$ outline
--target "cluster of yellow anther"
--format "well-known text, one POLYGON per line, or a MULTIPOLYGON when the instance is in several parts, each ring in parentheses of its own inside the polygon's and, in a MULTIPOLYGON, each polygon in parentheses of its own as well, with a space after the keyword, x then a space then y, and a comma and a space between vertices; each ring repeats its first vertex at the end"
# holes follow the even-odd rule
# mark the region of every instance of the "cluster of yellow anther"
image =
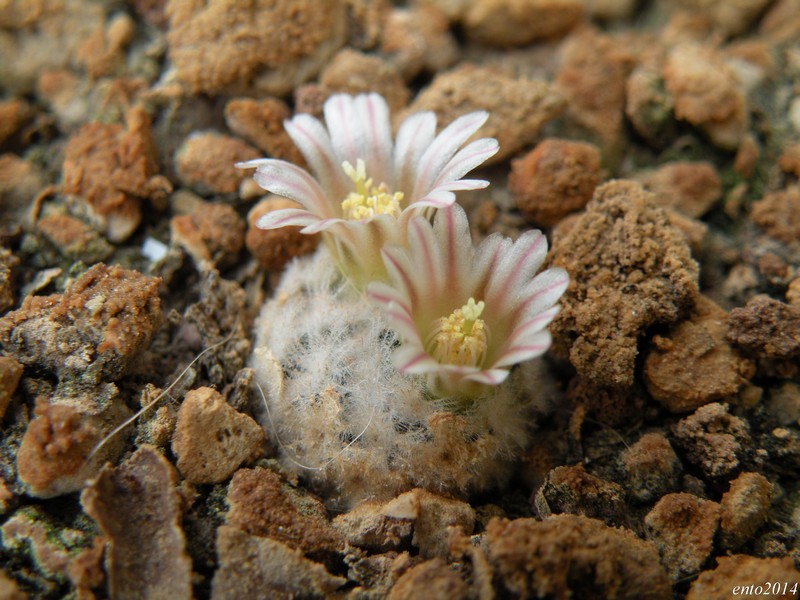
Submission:
POLYGON ((479 318, 485 306, 484 301, 475 302, 474 298, 469 298, 467 304, 455 310, 447 317, 441 317, 435 321, 427 345, 430 354, 440 363, 467 366, 477 366, 482 364, 488 345, 488 329, 484 321, 479 318))
POLYGON ((343 162, 342 167, 346 174, 355 184, 356 190, 348 194, 341 204, 344 218, 350 220, 365 220, 380 214, 388 214, 396 216, 401 212, 400 203, 405 195, 401 192, 390 193, 388 187, 385 183, 375 186, 372 178, 367 178, 365 166, 363 159, 358 159, 355 169, 347 160, 343 162))

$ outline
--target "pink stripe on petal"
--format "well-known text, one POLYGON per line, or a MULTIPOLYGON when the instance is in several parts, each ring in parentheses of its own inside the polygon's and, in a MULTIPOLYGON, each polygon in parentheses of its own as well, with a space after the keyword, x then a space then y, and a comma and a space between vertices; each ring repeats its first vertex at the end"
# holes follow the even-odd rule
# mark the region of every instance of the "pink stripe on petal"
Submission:
POLYGON ((388 273, 393 282, 400 292, 407 296, 409 305, 413 307, 417 305, 419 296, 417 292, 415 283, 404 263, 407 258, 403 248, 397 247, 390 247, 381 249, 381 254, 388 273))
POLYGON ((310 176, 306 171, 288 162, 279 160, 263 161, 257 168, 254 179, 261 187, 278 195, 292 199, 298 202, 311 212, 321 217, 331 216, 331 208, 326 197, 317 181, 310 176))
POLYGON ((305 226, 320 221, 318 217, 307 211, 302 209, 282 209, 269 212, 258 219, 256 226, 261 229, 275 229, 287 226, 305 226))
POLYGON ((509 371, 504 369, 493 369, 482 371, 473 375, 466 376, 465 379, 479 383, 482 383, 488 385, 498 385, 504 381, 509 375, 509 371))
POLYGON ((319 120, 309 115, 299 114, 292 119, 283 123, 286 131, 305 158, 309 166, 321 181, 325 188, 333 187, 335 189, 327 189, 329 194, 340 195, 344 192, 344 181, 346 177, 336 157, 327 131, 319 120))
POLYGON ((436 126, 436 116, 431 112, 422 112, 410 116, 401 124, 397 135, 394 153, 394 181, 388 182, 393 189, 399 189, 409 194, 414 191, 410 188, 415 179, 419 159, 434 138, 436 126))
POLYGON ((422 198, 409 205, 406 209, 427 207, 444 208, 451 206, 455 201, 455 195, 449 191, 440 189, 440 190, 433 191, 422 198))
POLYGON ((450 181, 455 181, 459 179, 467 173, 486 161, 489 158, 498 152, 499 148, 498 142, 493 138, 482 138, 469 144, 456 153, 453 157, 443 168, 433 185, 436 187, 441 184, 450 181))
POLYGON ((392 145, 392 137, 388 106, 380 95, 373 93, 356 97, 356 109, 363 113, 367 124, 365 128, 367 147, 363 148, 361 158, 365 159, 370 167, 369 176, 373 177, 376 183, 388 182, 390 178, 392 145))
POLYGON ((428 354, 423 351, 414 351, 414 353, 402 352, 402 347, 395 352, 395 363, 401 372, 409 374, 421 374, 436 369, 437 364, 428 354))
POLYGON ((461 180, 451 181, 437 185, 430 193, 437 192, 441 190, 448 191, 461 191, 483 189, 489 185, 489 181, 473 179, 459 179, 461 180))

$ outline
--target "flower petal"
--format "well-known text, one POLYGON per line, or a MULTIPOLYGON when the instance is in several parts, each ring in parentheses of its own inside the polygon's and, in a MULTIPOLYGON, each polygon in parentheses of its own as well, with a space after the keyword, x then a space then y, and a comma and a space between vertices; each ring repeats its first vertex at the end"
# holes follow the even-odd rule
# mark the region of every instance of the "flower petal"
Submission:
POLYGON ((390 181, 393 167, 392 163, 392 134, 388 107, 384 99, 376 93, 359 95, 355 99, 355 106, 365 125, 364 129, 365 137, 364 141, 365 145, 361 150, 363 154, 359 157, 365 160, 368 174, 377 183, 390 181))
POLYGON ((554 267, 539 274, 526 286, 522 295, 524 299, 519 308, 529 314, 534 314, 542 312, 554 305, 565 291, 569 284, 569 277, 565 269, 554 267))
POLYGON ((434 187, 459 179, 497 153, 499 149, 499 145, 496 139, 492 138, 483 138, 472 142, 457 152, 449 162, 444 167, 434 183, 434 187))
POLYGON ((434 138, 436 127, 436 118, 433 112, 422 112, 414 114, 403 121, 398 131, 394 151, 394 181, 388 182, 393 189, 402 191, 409 195, 408 201, 412 200, 410 195, 413 191, 412 185, 415 180, 420 157, 430 145, 434 138))
POLYGON ((287 226, 307 226, 322 220, 317 216, 304 209, 294 209, 290 208, 272 211, 260 217, 256 223, 256 226, 261 229, 275 229, 287 226))
POLYGON ((284 126, 287 133, 303 155, 309 166, 315 174, 328 195, 335 197, 344 196, 346 187, 346 176, 333 149, 328 132, 319 120, 307 114, 298 114, 292 119, 284 122, 284 126))
POLYGON ((500 368, 492 368, 494 369, 484 370, 472 375, 467 375, 465 379, 479 383, 495 386, 503 382, 508 376, 510 372, 509 370, 500 368))
POLYGON ((310 212, 322 218, 336 216, 318 182, 304 170, 289 162, 275 159, 262 159, 236 164, 241 168, 257 168, 254 179, 263 189, 298 202, 310 212))
POLYGON ((494 368, 507 367, 540 356, 545 353, 552 343, 551 335, 549 331, 543 330, 527 336, 516 344, 510 345, 497 357, 492 366, 494 368))
POLYGON ((421 168, 417 171, 415 187, 413 193, 414 198, 422 197, 429 190, 441 171, 450 160, 461 145, 483 125, 488 118, 488 113, 484 111, 478 111, 459 117, 444 129, 432 142, 422 155, 419 161, 421 168))
POLYGON ((516 240, 508 251, 504 252, 502 257, 491 274, 486 288, 486 302, 492 306, 492 310, 496 310, 503 313, 510 313, 520 301, 524 301, 523 287, 529 282, 543 262, 547 251, 547 242, 545 237, 539 230, 533 230, 525 233, 516 240))
POLYGON ((409 374, 422 374, 437 370, 439 365, 432 357, 423 350, 408 344, 404 344, 395 350, 392 357, 393 363, 401 372, 409 374))

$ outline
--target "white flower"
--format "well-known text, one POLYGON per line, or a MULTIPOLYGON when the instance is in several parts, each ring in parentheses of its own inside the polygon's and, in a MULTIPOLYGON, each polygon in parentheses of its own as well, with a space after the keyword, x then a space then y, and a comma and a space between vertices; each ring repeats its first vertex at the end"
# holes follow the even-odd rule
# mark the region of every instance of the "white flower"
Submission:
POLYGON ((514 242, 498 234, 490 235, 476 248, 472 243, 466 215, 458 204, 436 212, 433 225, 423 217, 412 217, 407 228, 408 241, 404 246, 386 247, 381 251, 391 282, 376 282, 369 285, 367 292, 371 300, 385 309, 402 342, 394 356, 398 368, 408 374, 428 374, 430 390, 438 396, 472 397, 504 381, 513 365, 543 354, 550 347, 551 337, 546 327, 558 312, 557 302, 568 285, 568 274, 561 268, 552 268, 536 275, 547 253, 547 240, 540 231, 526 231, 514 242))
POLYGON ((474 112, 458 118, 436 136, 436 116, 430 112, 415 113, 402 123, 393 143, 388 108, 383 98, 376 94, 353 96, 340 94, 330 97, 324 105, 325 125, 311 115, 299 114, 285 123, 286 130, 305 158, 314 176, 289 162, 275 159, 260 159, 237 164, 242 168, 256 168, 255 181, 266 190, 299 202, 303 208, 278 210, 267 214, 258 221, 258 227, 269 229, 291 225, 304 227, 301 232, 311 234, 321 232, 340 266, 360 288, 373 279, 385 279, 386 274, 377 249, 388 243, 404 244, 407 222, 417 212, 450 206, 455 200, 454 191, 478 189, 488 186, 488 181, 461 178, 498 151, 497 140, 484 137, 461 147, 488 119, 487 112, 474 112))

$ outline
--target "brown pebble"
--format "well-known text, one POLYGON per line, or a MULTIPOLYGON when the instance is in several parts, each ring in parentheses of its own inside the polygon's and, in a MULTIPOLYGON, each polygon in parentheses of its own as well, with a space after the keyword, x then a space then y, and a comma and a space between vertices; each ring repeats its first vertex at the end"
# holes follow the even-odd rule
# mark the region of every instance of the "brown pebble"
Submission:
POLYGON ((266 437, 261 426, 250 417, 233 409, 218 392, 211 388, 203 387, 188 392, 180 407, 175 431, 172 441, 172 449, 177 457, 177 467, 185 479, 192 483, 217 483, 229 478, 242 463, 253 460, 263 454, 266 437))
POLYGON ((721 502, 722 510, 720 526, 720 544, 724 550, 735 550, 745 544, 767 520, 769 511, 772 492, 772 485, 764 476, 758 473, 742 473, 731 483, 730 488, 722 497, 721 502))
POLYGON ((673 208, 688 217, 697 218, 707 213, 722 196, 722 183, 720 178, 712 164, 707 162, 692 162, 680 161, 665 164, 642 178, 642 182, 646 189, 655 194, 655 200, 660 206, 673 208))
POLYGON ((195 133, 188 137, 176 152, 175 159, 175 166, 181 182, 201 194, 232 194, 237 193, 242 182, 248 179, 248 172, 235 167, 235 163, 260 158, 260 154, 256 149, 242 141, 213 131, 195 133))
POLYGON ((210 202, 210 203, 201 202, 194 209, 191 214, 175 216, 170 220, 171 240, 183 247, 192 257, 199 267, 204 268, 216 266, 222 267, 234 265, 244 244, 245 223, 234 208, 226 204, 210 202))
POLYGON ((672 491, 676 488, 681 470, 681 463, 666 437, 659 432, 646 433, 634 444, 625 450, 621 456, 622 465, 627 477, 628 489, 632 496, 640 502, 651 502, 672 491))
POLYGON ((534 502, 541 516, 565 513, 581 515, 599 519, 608 524, 619 524, 625 516, 624 491, 618 484, 604 480, 587 472, 582 465, 556 467, 551 471, 541 489, 537 492, 534 502))
POLYGON ((661 561, 674 581, 697 572, 711 554, 715 535, 719 525, 721 508, 719 504, 687 493, 674 493, 663 496, 645 517, 644 522, 661 555, 661 561))
POLYGON ((583 13, 583 3, 579 0, 475 0, 466 4, 466 8, 463 20, 464 27, 468 36, 479 43, 500 47, 523 46, 535 41, 563 35, 578 23, 583 13))
POLYGON ((263 268, 269 271, 278 272, 293 258, 309 254, 315 250, 319 242, 319 234, 309 235, 300 233, 301 227, 291 226, 268 230, 257 227, 256 223, 263 216, 275 210, 290 208, 300 208, 299 204, 291 200, 270 194, 253 207, 248 214, 247 218, 248 226, 245 241, 247 249, 258 261, 263 268))
POLYGON ((410 93, 399 71, 391 64, 374 55, 368 55, 349 48, 345 48, 336 54, 320 75, 320 83, 333 92, 355 95, 362 93, 375 92, 381 95, 386 101, 392 113, 401 110, 408 102, 410 93))
POLYGON ((23 372, 23 366, 13 358, 6 356, 0 356, 0 421, 3 417, 11 402, 13 396, 17 388, 23 372))
POLYGON ((258 100, 247 98, 238 98, 230 100, 225 106, 225 120, 228 127, 234 134, 249 141, 270 157, 285 160, 301 166, 305 165, 304 158, 284 129, 283 122, 292 116, 289 107, 281 99, 268 97, 258 100))
POLYGON ((468 597, 469 588, 464 580, 457 571, 452 568, 443 560, 438 557, 415 566, 404 573, 397 581, 388 596, 388 600, 414 600, 421 598, 455 599, 468 597))
POLYGON ((735 345, 747 352, 766 359, 780 359, 793 358, 800 355, 800 308, 785 303, 765 295, 757 295, 750 299, 745 306, 731 310, 728 320, 729 331, 727 339, 735 345))
POLYGON ((758 600, 768 597, 778 598, 795 596, 800 586, 800 574, 790 557, 774 558, 761 558, 743 555, 717 557, 717 567, 703 572, 698 577, 692 584, 685 600, 729 600, 733 598, 744 600, 758 600), (776 591, 765 595, 767 589, 776 591), (771 586, 778 584, 776 589, 771 586))
POLYGON ((517 206, 531 223, 540 226, 552 226, 568 214, 580 210, 587 204, 600 180, 601 155, 598 149, 592 144, 560 139, 546 139, 520 159, 513 160, 509 180, 509 188, 517 206))
POLYGON ((800 243, 800 186, 794 185, 780 191, 766 194, 763 198, 754 203, 752 209, 752 218, 755 223, 770 236, 787 244, 791 245, 800 243))

